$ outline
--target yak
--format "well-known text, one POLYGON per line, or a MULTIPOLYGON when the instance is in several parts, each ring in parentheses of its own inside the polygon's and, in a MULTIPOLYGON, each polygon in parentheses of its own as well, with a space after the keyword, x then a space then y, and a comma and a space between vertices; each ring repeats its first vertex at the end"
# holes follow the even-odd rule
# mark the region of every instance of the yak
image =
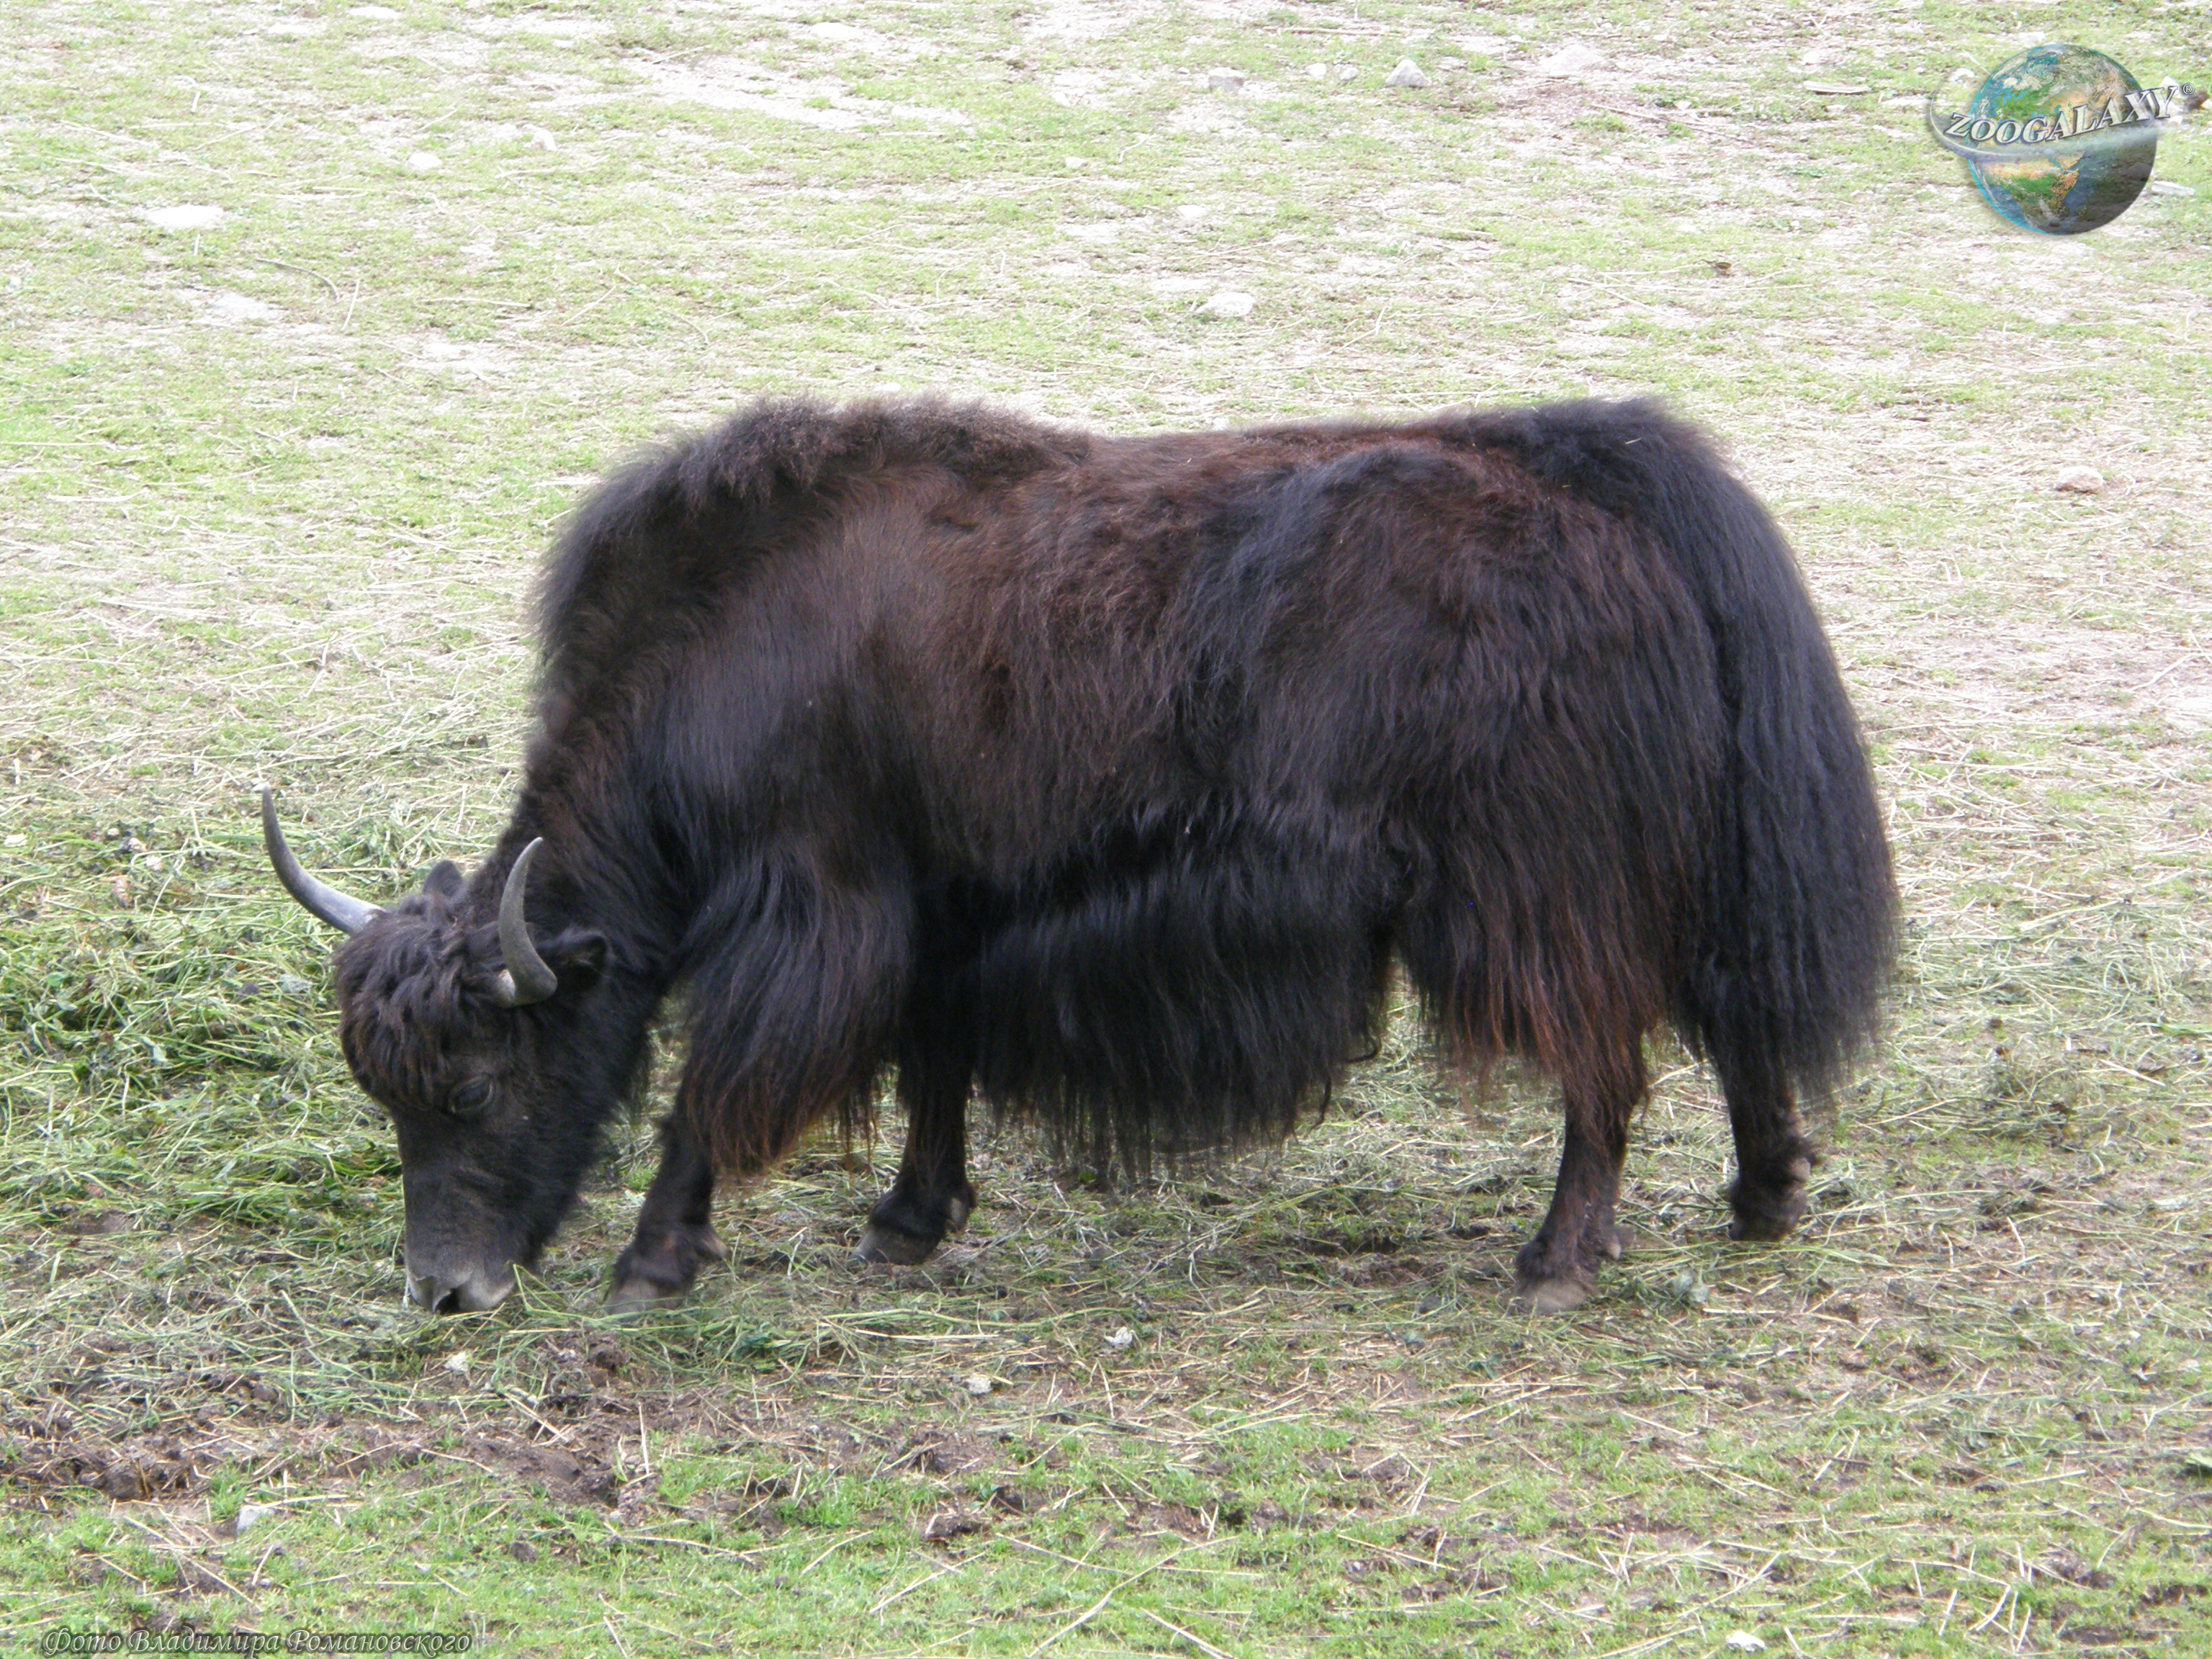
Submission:
POLYGON ((1778 528, 1698 430, 1647 400, 1147 436, 1102 436, 939 398, 836 404, 768 399, 615 474, 568 520, 542 577, 534 730, 508 827, 472 876, 441 861, 411 897, 379 908, 307 875, 261 797, 267 852, 292 896, 346 934, 332 960, 343 1056, 397 1130, 409 1294, 433 1310, 495 1307, 553 1235, 647 1068, 648 1032, 665 999, 680 998, 689 1044, 654 1176, 611 1291, 616 1304, 679 1296, 723 1249, 709 1218, 715 1181, 762 1171, 830 1113, 862 1126, 890 1074, 908 1139, 857 1248, 866 1260, 919 1262, 970 1214, 964 1133, 974 1098, 1105 1167, 1136 1169, 1286 1136, 1374 1043, 1400 971, 1445 1063, 1529 1060, 1562 1091, 1565 1142, 1549 1212, 1517 1255, 1517 1295, 1539 1311, 1575 1308, 1620 1244, 1613 1212, 1650 1033, 1669 1024, 1715 1068, 1734 1132, 1733 1236, 1776 1239, 1801 1217, 1812 1156, 1800 1102, 1836 1086, 1875 1035, 1897 915, 1890 858, 1863 738, 1807 589, 1778 528))

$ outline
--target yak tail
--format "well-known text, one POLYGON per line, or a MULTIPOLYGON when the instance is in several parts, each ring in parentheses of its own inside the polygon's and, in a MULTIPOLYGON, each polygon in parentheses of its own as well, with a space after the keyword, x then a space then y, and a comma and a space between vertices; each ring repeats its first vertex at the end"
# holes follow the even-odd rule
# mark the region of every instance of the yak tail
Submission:
POLYGON ((1713 645, 1727 739, 1693 947, 1675 1012, 1686 1036, 1714 1061, 1724 1079, 1761 1075, 1816 1096, 1831 1091, 1875 1035, 1897 931, 1897 899, 1884 827, 1862 737, 1830 647, 1789 547, 1763 505, 1723 464, 1701 434, 1648 400, 1617 404, 1584 402, 1471 417, 1470 441, 1511 453, 1526 470, 1636 525, 1664 550, 1701 608, 1713 645))

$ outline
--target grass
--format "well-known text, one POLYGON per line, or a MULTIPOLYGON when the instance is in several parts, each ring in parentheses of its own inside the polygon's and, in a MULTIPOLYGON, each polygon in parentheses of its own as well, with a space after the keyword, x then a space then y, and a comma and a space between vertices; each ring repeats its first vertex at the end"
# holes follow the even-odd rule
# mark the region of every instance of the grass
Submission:
POLYGON ((2205 852, 2212 813, 2202 386, 2212 379, 2212 169, 2197 131, 2161 141, 2159 176, 2195 186, 2063 242, 1999 227, 1902 100, 2045 36, 2101 46, 2144 77, 2203 78, 2191 12, 2069 3, 2014 14, 1936 3, 1805 20, 1750 5, 1060 4, 726 9, 27 3, 0 34, 0 1632, 17 1648, 55 1630, 445 1629, 514 1654, 1715 1654, 2146 1653, 2212 1648, 2212 1164, 2205 852), (1911 917, 1887 1049, 1828 1112, 1814 1215, 1793 1243, 1754 1251, 1723 1243, 1724 1122, 1705 1073, 1662 1054, 1626 1195, 1635 1249, 1571 1318, 1514 1317, 1497 1293, 1548 1190, 1555 1110, 1526 1079, 1468 1097, 1432 1076, 1404 1023, 1327 1121, 1279 1154, 1119 1193, 1011 1138, 986 1139, 970 1235, 927 1269, 863 1273, 846 1258, 893 1149, 821 1146, 720 1207, 733 1258, 681 1310, 609 1322, 594 1304, 648 1170, 641 1127, 524 1294, 495 1316, 428 1321, 399 1306, 397 1158, 337 1058, 321 937, 264 872, 250 787, 279 782, 311 865, 372 895, 490 841, 512 783, 528 675, 522 595, 554 523, 598 470, 751 393, 925 385, 1123 429, 1654 390, 1719 431, 1798 545, 1875 743, 1911 917), (1575 40, 1607 59, 1579 80, 1534 68, 1575 40), (183 204, 225 210, 196 232, 144 216, 183 204), (2101 495, 2051 492, 2074 463, 2104 472, 2101 495), (1200 308, 1224 289, 1255 297, 1242 321, 1200 308), (1381 86, 1405 55, 1432 85, 1381 86))

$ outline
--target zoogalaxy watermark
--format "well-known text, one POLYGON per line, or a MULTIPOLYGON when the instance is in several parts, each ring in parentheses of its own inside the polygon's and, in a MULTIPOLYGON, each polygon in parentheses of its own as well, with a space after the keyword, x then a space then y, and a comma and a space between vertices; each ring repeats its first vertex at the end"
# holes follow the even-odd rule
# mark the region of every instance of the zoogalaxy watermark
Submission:
POLYGON ((1982 160, 2006 160, 2051 149, 2075 149, 2073 142, 2114 128, 2137 127, 2135 132, 2114 132, 2112 141, 2134 144, 2144 135, 2139 123, 2172 124, 2188 112, 2190 90, 2171 78, 2162 85, 2136 88, 2117 96, 2063 104, 2024 121, 2014 118, 1997 119, 1965 109, 1939 128, 1939 137, 1962 142, 1947 146, 1958 154, 1982 160))
POLYGON ((2159 139, 2207 100, 2203 93, 2172 77, 2147 87, 2106 53, 2054 41, 2017 53, 1986 76, 1963 110, 1940 113, 1931 96, 1924 107, 1930 132, 1944 148, 1960 157, 1984 200, 1999 216, 2020 228, 2043 234, 2069 235, 2100 228, 2128 210, 2150 181, 2159 139))

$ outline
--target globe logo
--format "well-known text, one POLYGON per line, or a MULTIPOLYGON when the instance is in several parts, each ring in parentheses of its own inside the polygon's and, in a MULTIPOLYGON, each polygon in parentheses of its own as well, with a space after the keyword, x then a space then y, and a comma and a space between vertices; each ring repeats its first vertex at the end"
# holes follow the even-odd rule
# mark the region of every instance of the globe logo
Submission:
POLYGON ((2119 63, 2094 50, 2055 42, 2021 52, 1989 75, 1963 112, 1943 118, 1929 105, 1929 123, 1939 141, 1963 159, 1982 196, 2002 217, 2021 228, 2044 234, 2079 234, 2110 223, 2132 204, 2151 178, 2159 133, 2178 120, 2194 102, 2190 90, 2172 82, 2146 89, 2119 63))

